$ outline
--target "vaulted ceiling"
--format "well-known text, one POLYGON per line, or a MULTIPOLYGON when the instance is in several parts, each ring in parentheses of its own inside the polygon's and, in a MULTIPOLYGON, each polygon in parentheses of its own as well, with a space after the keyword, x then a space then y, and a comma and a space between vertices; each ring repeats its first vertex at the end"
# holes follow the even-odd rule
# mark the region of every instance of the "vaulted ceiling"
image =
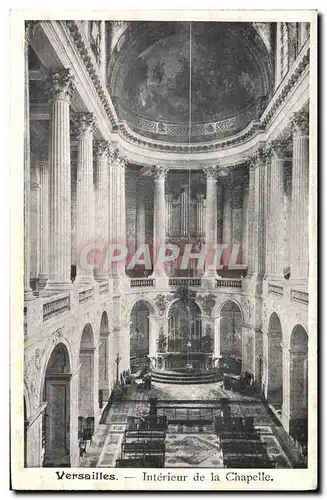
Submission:
POLYGON ((266 42, 252 23, 185 22, 132 22, 122 33, 111 55, 108 73, 110 94, 113 98, 120 119, 125 120, 134 131, 145 136, 172 142, 182 142, 211 141, 234 134, 243 129, 253 120, 258 119, 270 95, 273 83, 272 70, 272 59, 266 42))

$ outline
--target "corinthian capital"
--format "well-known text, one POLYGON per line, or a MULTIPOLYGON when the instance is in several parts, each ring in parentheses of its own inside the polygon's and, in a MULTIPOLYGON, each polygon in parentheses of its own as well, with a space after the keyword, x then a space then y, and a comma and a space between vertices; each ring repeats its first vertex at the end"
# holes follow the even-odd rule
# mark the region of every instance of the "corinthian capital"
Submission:
POLYGON ((289 149, 289 143, 290 142, 285 139, 276 139, 270 142, 271 151, 277 155, 278 157, 282 157, 282 158, 286 156, 289 149))
POLYGON ((109 149, 110 145, 109 141, 95 141, 94 144, 94 154, 96 158, 99 158, 105 155, 108 156, 109 156, 109 149))
POLYGON ((124 168, 127 166, 128 162, 128 158, 124 155, 121 152, 118 148, 110 148, 109 153, 109 157, 111 161, 111 162, 115 162, 117 164, 121 167, 124 168))
POLYGON ((214 180, 216 179, 218 174, 218 170, 217 166, 206 166, 202 168, 202 169, 205 175, 208 180, 214 180))
POLYGON ((72 120, 73 126, 75 132, 80 135, 84 134, 93 133, 95 126, 95 118, 93 114, 91 113, 82 113, 75 115, 72 120))
POLYGON ((249 165, 250 169, 254 169, 261 164, 265 164, 265 163, 269 158, 271 153, 269 148, 266 148, 260 147, 252 154, 248 157, 247 162, 249 165))
POLYGON ((304 110, 300 110, 302 111, 295 112, 292 119, 292 127, 294 132, 299 135, 308 135, 309 133, 309 112, 304 110))
POLYGON ((152 172, 153 170, 153 173, 155 180, 160 180, 165 179, 165 177, 169 169, 165 166, 154 166, 152 172))
POLYGON ((66 68, 61 70, 51 70, 49 75, 46 81, 46 89, 50 99, 63 100, 69 100, 73 93, 75 89, 74 81, 74 77, 70 69, 66 68))

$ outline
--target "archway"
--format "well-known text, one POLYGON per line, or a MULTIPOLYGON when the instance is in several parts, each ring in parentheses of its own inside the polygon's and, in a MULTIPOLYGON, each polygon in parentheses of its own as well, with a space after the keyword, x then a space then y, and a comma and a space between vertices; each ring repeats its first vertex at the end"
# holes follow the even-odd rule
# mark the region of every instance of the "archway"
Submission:
POLYGON ((222 306, 220 314, 220 342, 221 366, 225 372, 240 373, 242 365, 242 313, 240 307, 233 301, 229 300, 222 306))
POLYGON ((149 335, 150 325, 149 321, 150 309, 147 303, 141 300, 134 304, 131 312, 130 333, 130 364, 132 373, 136 372, 144 365, 148 365, 149 345, 149 335))
POLYGON ((173 303, 169 311, 168 320, 168 333, 167 352, 171 354, 168 359, 168 368, 183 368, 188 366, 197 369, 203 369, 207 358, 204 354, 212 353, 213 349, 213 342, 212 333, 207 331, 203 332, 202 325, 202 317, 200 307, 193 301, 187 301, 180 299, 173 303))
POLYGON ((283 399, 283 363, 282 332, 280 320, 277 314, 273 312, 270 317, 268 327, 268 340, 267 358, 265 361, 267 368, 267 386, 266 393, 268 402, 274 406, 277 410, 281 410, 283 399))
POLYGON ((69 356, 66 346, 60 342, 53 350, 46 369, 44 386, 43 391, 43 398, 47 403, 43 416, 42 435, 44 436, 45 448, 43 466, 45 467, 70 466, 70 388, 71 370, 69 356))
POLYGON ((93 434, 94 428, 95 406, 95 378, 94 373, 95 367, 94 356, 95 350, 93 330, 91 325, 87 324, 84 328, 82 334, 80 346, 79 359, 80 366, 79 373, 79 409, 78 413, 79 417, 79 432, 80 434, 87 429, 87 433, 93 434))
POLYGON ((307 433, 308 411, 308 336, 306 330, 300 325, 296 325, 292 331, 290 345, 290 413, 291 417, 290 426, 290 436, 294 439, 304 448, 304 453, 306 456, 307 448, 307 433))
POLYGON ((103 402, 108 400, 110 396, 110 383, 109 360, 109 333, 108 316, 106 311, 104 311, 101 318, 100 327, 99 361, 99 408, 101 409, 103 405, 103 402))

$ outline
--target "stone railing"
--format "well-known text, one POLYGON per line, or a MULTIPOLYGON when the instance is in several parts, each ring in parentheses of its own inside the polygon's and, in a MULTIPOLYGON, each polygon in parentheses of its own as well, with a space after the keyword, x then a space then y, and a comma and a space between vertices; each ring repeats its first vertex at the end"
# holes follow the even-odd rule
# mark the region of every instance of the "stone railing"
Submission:
POLYGON ((291 301, 296 302, 303 304, 308 305, 309 298, 309 294, 307 292, 299 290, 293 289, 291 289, 291 301))
POLYGON ((94 295, 94 287, 87 289, 79 292, 79 303, 83 303, 89 300, 93 299, 94 295))
POLYGON ((201 278, 169 278, 169 286, 186 286, 200 287, 201 285, 201 278))
POLYGON ((270 283, 268 285, 268 294, 278 297, 283 297, 283 286, 270 283))
POLYGON ((66 295, 68 296, 57 298, 55 298, 43 304, 43 321, 49 320, 51 318, 55 316, 57 316, 65 312, 70 310, 70 295, 66 295))
POLYGON ((155 281, 154 278, 132 278, 130 281, 130 287, 133 288, 143 287, 147 288, 156 286, 155 285, 155 281))
POLYGON ((99 294, 101 295, 110 293, 109 292, 109 284, 108 282, 104 282, 99 285, 99 294))
POLYGON ((223 279, 219 278, 221 279, 216 279, 215 287, 234 288, 241 288, 242 286, 242 280, 240 279, 231 279, 225 278, 223 279))

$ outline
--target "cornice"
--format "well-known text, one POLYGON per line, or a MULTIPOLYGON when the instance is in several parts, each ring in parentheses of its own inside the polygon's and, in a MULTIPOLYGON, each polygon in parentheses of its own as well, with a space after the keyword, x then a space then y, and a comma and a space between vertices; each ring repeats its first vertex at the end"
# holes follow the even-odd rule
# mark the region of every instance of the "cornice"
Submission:
POLYGON ((109 119, 110 123, 113 128, 118 126, 118 118, 112 102, 106 91, 105 87, 100 78, 100 70, 88 41, 86 39, 83 31, 78 21, 64 21, 75 44, 77 50, 80 56, 83 61, 103 106, 109 119))
POLYGON ((260 121, 263 127, 266 128, 272 120, 280 108, 292 91, 298 81, 303 74, 309 66, 310 58, 310 45, 308 41, 307 43, 303 48, 297 59, 294 63, 294 68, 290 70, 288 74, 285 79, 275 93, 263 114, 260 121))
POLYGON ((149 149, 166 152, 179 153, 185 154, 188 153, 198 153, 215 151, 241 144, 263 130, 261 126, 258 122, 252 122, 241 132, 234 136, 216 142, 198 143, 171 143, 153 140, 140 135, 134 132, 124 120, 119 123, 119 135, 124 138, 127 142, 141 146, 149 149))

